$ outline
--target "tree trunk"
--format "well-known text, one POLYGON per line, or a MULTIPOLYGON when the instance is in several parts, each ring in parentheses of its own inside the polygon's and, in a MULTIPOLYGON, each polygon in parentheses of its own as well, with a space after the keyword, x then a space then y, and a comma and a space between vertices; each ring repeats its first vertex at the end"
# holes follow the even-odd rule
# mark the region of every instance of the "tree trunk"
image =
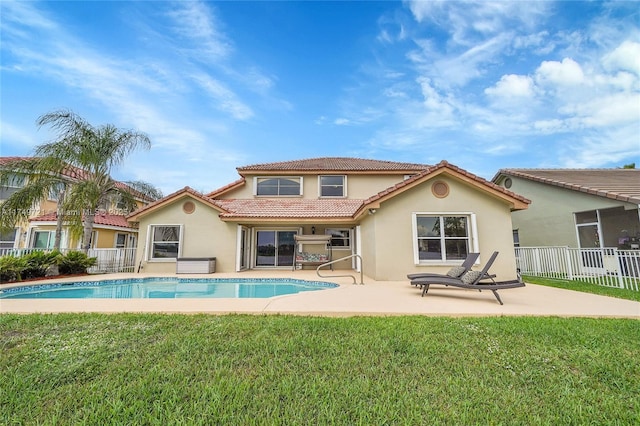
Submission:
POLYGON ((88 251, 91 245, 91 241, 94 222, 95 218, 93 211, 87 213, 84 217, 83 242, 82 240, 82 251, 86 254, 88 254, 88 251))
POLYGON ((55 236, 54 243, 54 250, 60 250, 62 230, 63 226, 64 214, 63 206, 65 195, 65 189, 62 189, 58 195, 57 206, 57 216, 55 236))

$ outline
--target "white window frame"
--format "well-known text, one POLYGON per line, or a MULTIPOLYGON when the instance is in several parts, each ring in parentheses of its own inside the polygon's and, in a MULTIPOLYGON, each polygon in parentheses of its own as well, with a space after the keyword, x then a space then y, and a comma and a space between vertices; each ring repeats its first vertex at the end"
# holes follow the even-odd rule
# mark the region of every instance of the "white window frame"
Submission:
POLYGON ((253 195, 257 197, 299 197, 303 195, 303 176, 256 176, 254 178, 253 191, 253 195), (283 195, 278 194, 272 195, 266 195, 258 194, 258 185, 259 181, 265 179, 284 179, 293 180, 297 179, 299 182, 299 194, 283 195))
POLYGON ((148 224, 147 240, 149 249, 146 255, 147 261, 152 262, 175 262, 177 258, 182 256, 183 243, 184 235, 184 224, 148 224), (153 255, 154 250, 153 247, 154 242, 153 239, 154 229, 161 227, 179 227, 178 246, 178 252, 177 257, 158 258, 154 258, 153 255))
POLYGON ((55 242, 55 230, 33 228, 32 230, 30 248, 36 248, 35 244, 37 239, 36 236, 39 233, 47 233, 48 237, 46 247, 43 247, 43 249, 53 249, 55 242))
POLYGON ((128 234, 124 233, 116 232, 114 236, 114 248, 127 248, 128 236, 128 234), (119 246, 118 243, 118 238, 119 236, 123 236, 123 241, 122 245, 119 246))
POLYGON ((467 237, 469 242, 468 247, 468 252, 479 252, 479 247, 476 214, 472 212, 412 212, 412 235, 414 258, 414 265, 457 264, 461 261, 459 259, 451 260, 446 260, 446 251, 444 245, 446 239, 443 234, 441 237, 442 250, 441 251, 442 255, 441 259, 427 260, 421 260, 419 256, 418 231, 417 222, 418 217, 457 217, 463 216, 468 218, 467 223, 469 228, 467 237))
POLYGON ((348 234, 347 241, 349 244, 345 246, 334 246, 332 243, 332 250, 347 250, 351 251, 352 250, 353 242, 352 244, 353 235, 352 230, 349 228, 326 228, 324 233, 326 234, 324 235, 332 235, 330 231, 346 231, 348 234))
MULTIPOLYGON (((20 228, 16 227, 15 227, 13 233, 14 231, 14 236, 13 241, 9 240, 1 240, 0 243, 0 248, 10 249, 17 248, 18 246, 18 242, 20 235, 20 228), (11 247, 4 247, 5 245, 7 246, 11 243, 11 247)), ((0 233, 0 237, 2 236, 0 233)))
POLYGON ((319 198, 347 198, 347 175, 342 175, 328 174, 326 175, 318 175, 318 194, 319 198), (343 180, 342 184, 343 194, 341 195, 323 195, 322 190, 325 185, 322 184, 322 177, 341 177, 343 180))

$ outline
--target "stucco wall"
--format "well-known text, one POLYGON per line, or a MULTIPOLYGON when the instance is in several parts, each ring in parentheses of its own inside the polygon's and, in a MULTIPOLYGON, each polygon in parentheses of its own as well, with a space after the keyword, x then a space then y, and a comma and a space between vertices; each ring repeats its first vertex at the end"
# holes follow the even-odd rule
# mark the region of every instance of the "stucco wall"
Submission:
MULTIPOLYGON (((379 280, 406 280, 407 273, 426 272, 444 273, 461 260, 442 265, 414 265, 413 219, 412 212, 430 213, 444 213, 467 212, 476 214, 477 232, 480 255, 480 264, 474 267, 480 270, 493 251, 501 252, 490 270, 497 275, 498 280, 507 280, 516 278, 516 266, 513 246, 510 208, 505 202, 492 197, 474 187, 450 177, 441 175, 387 201, 375 212, 375 229, 376 241, 371 245, 375 247, 375 255, 368 254, 365 263, 373 256, 377 259, 373 275, 379 280), (438 180, 445 181, 451 190, 446 198, 436 198, 431 191, 431 183, 438 180)), ((365 247, 371 243, 363 237, 363 243, 365 247)))
POLYGON ((150 225, 183 225, 182 248, 181 257, 216 257, 216 272, 235 272, 236 224, 230 224, 220 221, 216 210, 190 197, 186 197, 176 201, 159 210, 141 218, 139 225, 138 250, 136 257, 136 266, 143 260, 143 271, 154 273, 175 273, 176 269, 175 259, 166 261, 148 260, 150 244, 148 233, 150 225), (192 201, 196 207, 194 213, 188 214, 183 211, 183 205, 186 200, 192 201))
POLYGON ((511 176, 512 182, 510 190, 529 198, 532 202, 527 210, 513 212, 512 219, 514 229, 518 230, 520 246, 561 246, 578 247, 575 224, 573 213, 614 207, 627 204, 627 208, 634 208, 630 204, 593 195, 553 186, 511 176))
MULTIPOLYGON (((365 199, 398 183, 404 179, 403 175, 347 175, 347 198, 354 199, 365 199)), ((294 175, 297 176, 303 176, 303 198, 308 199, 319 199, 318 175, 294 175)), ((237 189, 225 194, 220 198, 245 198, 250 199, 254 197, 253 192, 254 176, 247 176, 245 185, 237 189)), ((337 175, 344 175, 340 173, 334 173, 337 175)))

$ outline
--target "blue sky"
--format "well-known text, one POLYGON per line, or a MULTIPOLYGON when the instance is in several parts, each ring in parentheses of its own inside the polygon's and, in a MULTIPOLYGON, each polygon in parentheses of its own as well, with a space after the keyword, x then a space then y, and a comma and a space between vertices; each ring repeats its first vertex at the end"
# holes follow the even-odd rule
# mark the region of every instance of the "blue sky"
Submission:
POLYGON ((29 155, 35 146, 54 138, 48 128, 37 129, 35 122, 40 115, 59 108, 69 108, 95 125, 111 123, 119 127, 147 132, 153 142, 152 150, 135 154, 113 176, 121 180, 146 180, 168 194, 187 185, 208 192, 237 179, 236 166, 323 156, 345 156, 434 164, 444 159, 489 180, 500 168, 529 167, 618 167, 635 161, 640 166, 640 4, 636 2, 532 1, 528 2, 382 1, 377 2, 237 1, 212 2, 196 1, 70 1, 0 1, 1 21, 1 156, 29 155))

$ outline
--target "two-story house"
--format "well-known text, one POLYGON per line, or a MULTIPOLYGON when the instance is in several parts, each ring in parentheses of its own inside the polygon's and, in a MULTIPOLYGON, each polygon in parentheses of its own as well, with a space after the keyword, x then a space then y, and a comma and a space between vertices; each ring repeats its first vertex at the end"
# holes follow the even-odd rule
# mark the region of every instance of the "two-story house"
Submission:
MULTIPOLYGON (((29 220, 16 224, 15 229, 0 234, 0 250, 27 248, 48 249, 53 248, 57 223, 58 192, 52 191, 48 196, 29 208, 29 220)), ((102 206, 95 216, 93 231, 91 242, 91 248, 135 248, 137 244, 137 229, 124 218, 129 212, 120 204, 118 199, 114 197, 110 202, 102 206)), ((6 186, 0 188, 0 204, 17 191, 28 185, 28 178, 16 173, 6 186)), ((80 241, 72 237, 65 225, 61 233, 61 249, 80 249, 80 241)), ((127 189, 135 195, 138 207, 142 206, 151 200, 121 182, 115 182, 122 189, 127 189)), ((81 170, 70 167, 64 172, 71 183, 82 174, 81 170)), ((15 161, 27 157, 0 157, 0 167, 5 167, 15 161)))
POLYGON ((336 268, 363 270, 366 275, 376 280, 401 280, 409 273, 428 270, 445 271, 465 258, 468 252, 481 252, 480 265, 496 250, 501 253, 491 270, 502 279, 515 279, 516 269, 511 230, 511 211, 528 208, 528 200, 444 161, 434 166, 353 158, 329 157, 253 165, 237 168, 240 179, 208 194, 203 194, 186 187, 129 215, 128 220, 139 224, 139 240, 136 263, 146 272, 175 273, 177 258, 216 257, 217 272, 231 272, 252 269, 292 269, 298 252, 330 252, 333 261, 357 254, 362 258, 362 264, 354 257, 338 262, 336 268), (295 236, 306 236, 307 240, 326 234, 329 247, 296 240, 295 236))

